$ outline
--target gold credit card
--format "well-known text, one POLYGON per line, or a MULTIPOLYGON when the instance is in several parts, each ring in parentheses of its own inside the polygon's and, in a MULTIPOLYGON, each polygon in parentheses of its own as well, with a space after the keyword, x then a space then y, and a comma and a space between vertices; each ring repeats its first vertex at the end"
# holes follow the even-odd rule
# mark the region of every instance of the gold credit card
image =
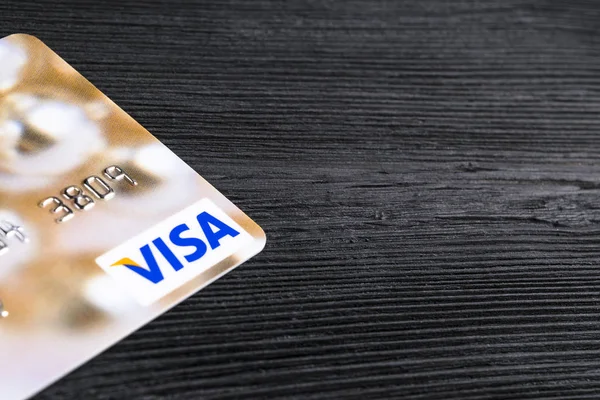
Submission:
POLYGON ((13 35, 0 40, 0 400, 26 399, 262 250, 267 239, 260 227, 153 136, 38 39, 27 35, 13 35))

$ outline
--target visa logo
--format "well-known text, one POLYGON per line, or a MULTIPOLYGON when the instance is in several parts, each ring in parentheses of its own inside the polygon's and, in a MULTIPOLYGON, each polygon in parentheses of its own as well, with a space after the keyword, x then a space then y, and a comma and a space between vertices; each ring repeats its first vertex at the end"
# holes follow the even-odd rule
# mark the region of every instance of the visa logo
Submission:
POLYGON ((253 238, 225 213, 209 200, 204 199, 156 225, 96 259, 99 266, 116 280, 124 290, 131 294, 143 305, 148 305, 175 290, 233 254, 238 250, 252 243, 253 238))
MULTIPOLYGON (((150 244, 144 244, 139 250, 145 262, 144 267, 129 258, 125 257, 110 266, 124 266, 143 278, 155 284, 163 281, 164 277, 152 250, 150 244)), ((219 240, 227 236, 236 237, 241 233, 236 230, 207 212, 205 210, 196 217, 198 224, 202 230, 208 244, 213 251, 220 246, 219 240)), ((183 234, 191 229, 185 223, 177 226, 171 230, 168 237, 171 243, 176 246, 194 248, 193 252, 184 256, 185 262, 190 263, 198 260, 204 256, 208 249, 207 244, 199 238, 193 237, 182 237, 183 234)), ((173 252, 161 237, 152 240, 152 244, 167 261, 174 270, 178 271, 184 268, 184 264, 173 252)))

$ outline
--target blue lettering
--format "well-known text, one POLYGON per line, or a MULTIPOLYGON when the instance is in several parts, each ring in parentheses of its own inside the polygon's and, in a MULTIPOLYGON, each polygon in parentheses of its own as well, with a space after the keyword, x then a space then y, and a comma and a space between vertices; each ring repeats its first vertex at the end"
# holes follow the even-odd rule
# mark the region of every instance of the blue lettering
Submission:
MULTIPOLYGON (((206 237, 208 243, 213 250, 220 246, 220 240, 227 236, 235 237, 239 235, 239 232, 207 212, 203 212, 197 216, 197 220, 206 237)), ((184 257, 187 262, 193 262, 203 257, 208 250, 207 245, 203 240, 193 237, 187 238, 180 236, 191 229, 185 224, 180 224, 171 230, 169 237, 170 241, 176 246, 181 247, 189 247, 194 248, 194 251, 184 257)), ((150 281, 155 284, 162 281, 164 277, 149 244, 140 247, 140 251, 148 268, 145 268, 137 265, 121 264, 130 270, 150 281)), ((153 240, 152 243, 161 254, 171 265, 174 270, 179 271, 185 267, 182 263, 166 244, 163 239, 159 237, 153 240)))
POLYGON ((234 229, 224 223, 213 216, 206 212, 203 212, 196 217, 206 237, 208 242, 213 250, 220 246, 219 240, 226 236, 236 237, 239 233, 234 229), (216 232, 212 230, 211 225, 218 229, 216 232))
POLYGON ((126 264, 125 267, 150 281, 155 284, 156 284, 164 279, 163 275, 161 271, 149 246, 150 245, 144 245, 140 250, 143 257, 145 261, 149 268, 147 269, 137 266, 126 264))
POLYGON ((171 232, 169 238, 173 244, 179 247, 194 247, 196 251, 184 257, 187 262, 193 262, 199 259, 205 255, 207 250, 207 246, 201 239, 197 238, 182 238, 181 235, 184 232, 188 231, 190 228, 186 224, 182 224, 175 227, 171 232))
POLYGON ((181 270, 184 266, 177 258, 168 247, 160 237, 156 239, 152 242, 165 258, 171 265, 175 271, 181 270))

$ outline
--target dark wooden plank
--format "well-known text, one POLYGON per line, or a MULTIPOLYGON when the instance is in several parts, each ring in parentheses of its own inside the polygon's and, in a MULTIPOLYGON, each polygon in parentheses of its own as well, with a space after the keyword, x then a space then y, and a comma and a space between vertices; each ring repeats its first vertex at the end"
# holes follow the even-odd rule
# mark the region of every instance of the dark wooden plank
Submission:
POLYGON ((600 397, 600 164, 600 4, 592 1, 399 1, 393 0, 108 2, 58 0, 44 4, 29 0, 1 2, 0 33, 29 32, 41 38, 259 222, 270 236, 265 252, 39 395, 39 399, 197 399, 272 398, 583 399, 600 397))

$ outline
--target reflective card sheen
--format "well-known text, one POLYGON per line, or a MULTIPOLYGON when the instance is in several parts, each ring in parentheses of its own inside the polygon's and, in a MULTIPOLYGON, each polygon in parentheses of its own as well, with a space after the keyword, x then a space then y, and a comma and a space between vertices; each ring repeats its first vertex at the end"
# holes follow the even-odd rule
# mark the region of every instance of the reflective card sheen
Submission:
POLYGON ((7 400, 27 398, 254 255, 264 247, 265 236, 261 228, 154 137, 40 41, 28 35, 13 35, 0 40, 0 399, 7 400))

